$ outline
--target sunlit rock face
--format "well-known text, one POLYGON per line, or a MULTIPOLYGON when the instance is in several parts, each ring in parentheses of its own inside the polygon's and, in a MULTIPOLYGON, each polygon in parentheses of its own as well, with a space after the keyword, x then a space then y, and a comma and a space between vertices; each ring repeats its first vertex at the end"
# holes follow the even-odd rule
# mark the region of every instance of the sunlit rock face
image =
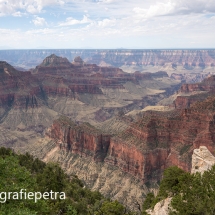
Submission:
POLYGON ((173 198, 167 198, 159 202, 155 205, 153 209, 148 209, 147 212, 148 214, 153 215, 169 215, 170 210, 170 206, 171 200, 173 198))
POLYGON ((199 149, 194 149, 192 157, 192 166, 191 173, 195 173, 198 172, 203 173, 205 171, 209 170, 215 163, 215 158, 207 148, 206 146, 200 146, 199 149))

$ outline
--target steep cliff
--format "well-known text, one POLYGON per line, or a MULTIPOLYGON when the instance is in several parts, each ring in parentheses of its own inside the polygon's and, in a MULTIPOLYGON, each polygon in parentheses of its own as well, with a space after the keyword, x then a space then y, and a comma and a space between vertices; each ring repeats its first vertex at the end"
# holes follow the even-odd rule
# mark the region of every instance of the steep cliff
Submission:
POLYGON ((57 140, 57 143, 60 149, 64 149, 84 157, 89 156, 93 157, 93 160, 102 162, 106 156, 110 143, 110 136, 106 134, 107 135, 103 134, 99 130, 90 125, 91 124, 86 123, 79 125, 77 125, 65 117, 61 117, 61 118, 55 121, 50 129, 47 134, 51 139, 57 140))

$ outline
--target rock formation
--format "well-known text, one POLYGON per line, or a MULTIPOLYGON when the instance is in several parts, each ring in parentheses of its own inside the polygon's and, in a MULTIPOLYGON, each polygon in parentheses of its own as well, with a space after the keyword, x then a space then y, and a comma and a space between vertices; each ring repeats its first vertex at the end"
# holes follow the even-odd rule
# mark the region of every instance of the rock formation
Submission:
POLYGON ((83 66, 84 62, 81 58, 82 57, 78 56, 74 58, 74 60, 73 64, 76 66, 83 66))
POLYGON ((65 149, 71 152, 72 153, 78 154, 82 157, 83 155, 84 157, 89 156, 93 157, 93 160, 102 162, 106 156, 110 143, 110 135, 106 135, 101 133, 102 132, 86 123, 85 123, 81 125, 77 125, 72 122, 68 119, 64 117, 61 117, 61 118, 55 121, 50 129, 47 134, 51 138, 57 140, 57 143, 59 147, 59 149, 65 149))
POLYGON ((11 66, 5 62, 0 61, 0 75, 1 79, 0 88, 0 103, 1 107, 8 108, 12 106, 16 108, 23 107, 21 108, 26 109, 29 107, 37 107, 40 105, 38 99, 40 97, 42 97, 40 86, 36 78, 32 76, 30 72, 21 72, 16 70, 11 66))
POLYGON ((155 205, 153 209, 149 209, 147 210, 147 214, 154 215, 169 215, 169 209, 171 201, 172 198, 167 198, 159 202, 155 205))
POLYGON ((191 173, 195 173, 198 172, 203 173, 205 171, 209 170, 215 163, 215 158, 207 148, 206 146, 200 146, 199 149, 194 149, 192 157, 192 166, 191 173))

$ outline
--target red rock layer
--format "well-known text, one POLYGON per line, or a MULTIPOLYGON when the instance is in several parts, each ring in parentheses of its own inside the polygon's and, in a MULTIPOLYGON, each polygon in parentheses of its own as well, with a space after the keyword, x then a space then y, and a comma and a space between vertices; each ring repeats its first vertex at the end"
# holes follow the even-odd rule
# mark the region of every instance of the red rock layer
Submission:
POLYGON ((54 139, 57 140, 57 143, 60 149, 66 149, 81 156, 92 156, 95 161, 104 161, 105 156, 106 158, 107 151, 109 147, 110 141, 110 137, 109 135, 105 135, 100 132, 91 126, 87 124, 83 124, 80 126, 74 124, 68 121, 68 119, 62 118, 54 122, 52 126, 47 133, 49 137, 54 139))

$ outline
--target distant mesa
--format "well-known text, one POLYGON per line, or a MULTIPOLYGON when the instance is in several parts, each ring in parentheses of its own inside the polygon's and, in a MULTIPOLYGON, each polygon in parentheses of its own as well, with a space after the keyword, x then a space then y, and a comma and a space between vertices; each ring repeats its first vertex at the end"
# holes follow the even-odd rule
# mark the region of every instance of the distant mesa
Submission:
POLYGON ((70 64, 69 60, 67 58, 63 58, 55 55, 56 54, 51 54, 51 55, 47 57, 43 60, 42 64, 39 65, 42 66, 57 66, 63 63, 64 65, 66 64, 70 64))
POLYGON ((80 56, 75 57, 73 63, 72 61, 72 65, 71 64, 67 58, 60 57, 55 55, 56 54, 51 54, 50 56, 46 57, 40 65, 40 66, 44 67, 45 65, 45 67, 60 66, 60 65, 64 67, 66 67, 64 66, 70 67, 73 65, 74 66, 82 66, 84 65, 84 61, 82 60, 80 56))
POLYGON ((83 66, 84 64, 84 62, 80 56, 76 56, 78 57, 75 57, 73 62, 72 63, 73 65, 78 66, 83 66))

